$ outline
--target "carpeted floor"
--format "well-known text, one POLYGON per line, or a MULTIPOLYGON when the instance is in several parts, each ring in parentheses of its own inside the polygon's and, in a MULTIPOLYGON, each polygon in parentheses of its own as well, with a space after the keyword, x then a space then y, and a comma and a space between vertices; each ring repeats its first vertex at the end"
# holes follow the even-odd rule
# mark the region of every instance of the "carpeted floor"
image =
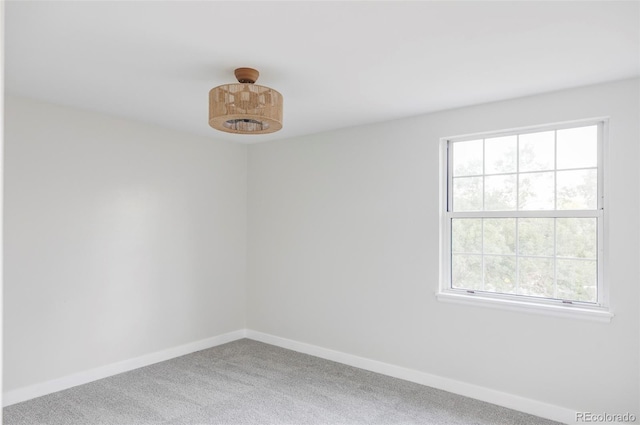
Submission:
POLYGON ((338 424, 503 425, 549 425, 558 423, 442 391, 254 341, 244 339, 118 375, 4 408, 4 425, 202 425, 225 424, 338 424))

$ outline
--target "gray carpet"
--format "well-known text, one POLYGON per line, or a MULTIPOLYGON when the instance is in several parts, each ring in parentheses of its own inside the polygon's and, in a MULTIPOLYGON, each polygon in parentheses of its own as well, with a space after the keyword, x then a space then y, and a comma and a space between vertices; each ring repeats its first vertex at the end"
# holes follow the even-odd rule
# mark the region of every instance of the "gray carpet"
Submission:
POLYGON ((162 425, 265 424, 358 424, 485 425, 556 424, 558 423, 442 391, 254 341, 244 339, 83 385, 4 408, 4 425, 162 425))

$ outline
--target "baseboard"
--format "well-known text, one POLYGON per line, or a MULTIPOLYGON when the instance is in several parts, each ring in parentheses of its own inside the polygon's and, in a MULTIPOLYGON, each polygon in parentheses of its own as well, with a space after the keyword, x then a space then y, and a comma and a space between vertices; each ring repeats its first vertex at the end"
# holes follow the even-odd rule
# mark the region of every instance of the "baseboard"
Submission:
POLYGON ((2 399, 3 406, 7 406, 59 391, 146 366, 230 342, 244 338, 247 333, 242 329, 156 352, 89 370, 41 383, 4 392, 2 399))
POLYGON ((566 408, 471 384, 394 365, 325 348, 280 337, 248 329, 245 334, 247 338, 299 352, 363 369, 461 395, 544 418, 564 423, 576 423, 576 411, 566 408))
POLYGON ((563 423, 575 423, 575 411, 570 409, 467 383, 402 367, 395 365, 272 335, 248 329, 239 330, 164 350, 41 383, 5 392, 2 398, 3 406, 7 406, 132 370, 244 338, 247 338, 374 372, 439 389, 563 423))

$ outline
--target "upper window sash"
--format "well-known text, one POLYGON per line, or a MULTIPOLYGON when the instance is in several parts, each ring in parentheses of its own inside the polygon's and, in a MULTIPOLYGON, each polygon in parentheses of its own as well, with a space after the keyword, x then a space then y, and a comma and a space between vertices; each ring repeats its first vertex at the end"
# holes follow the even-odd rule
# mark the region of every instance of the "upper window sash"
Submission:
POLYGON ((495 213, 494 209, 487 209, 485 195, 486 177, 507 176, 515 176, 516 180, 515 193, 516 198, 514 208, 500 210, 517 213, 534 211, 545 216, 548 211, 562 212, 567 211, 574 211, 581 215, 580 211, 595 211, 604 209, 603 176, 603 144, 606 118, 598 118, 564 123, 556 125, 552 125, 470 135, 444 139, 446 160, 446 212, 456 214, 472 212, 495 213), (596 162, 587 166, 571 167, 563 168, 558 164, 557 139, 557 131, 595 126, 597 131, 596 162), (558 173, 582 170, 595 170, 597 184, 594 208, 575 210, 564 208, 558 208, 558 173), (554 140, 553 167, 540 170, 520 170, 520 136, 547 132, 554 131, 554 140), (521 178, 537 173, 553 173, 554 195, 553 208, 541 209, 520 209, 519 191, 521 178), (495 172, 487 173, 485 153, 487 140, 508 136, 517 137, 516 146, 516 169, 508 172, 495 172), (481 173, 454 176, 454 161, 455 149, 454 144, 461 142, 477 141, 482 141, 482 168, 481 173), (472 177, 483 178, 482 195, 482 208, 469 210, 454 210, 454 179, 474 178, 472 177))

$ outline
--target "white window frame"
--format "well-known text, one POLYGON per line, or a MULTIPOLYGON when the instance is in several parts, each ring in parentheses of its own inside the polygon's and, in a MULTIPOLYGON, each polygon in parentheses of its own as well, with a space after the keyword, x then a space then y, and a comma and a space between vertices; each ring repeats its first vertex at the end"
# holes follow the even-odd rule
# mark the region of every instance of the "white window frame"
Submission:
POLYGON ((440 188, 440 285, 436 296, 441 301, 470 305, 492 307, 508 310, 607 322, 614 316, 609 307, 609 294, 605 271, 606 267, 607 225, 606 221, 605 174, 607 169, 606 158, 606 149, 608 125, 608 116, 590 119, 573 121, 448 137, 440 138, 441 173, 440 188), (598 273, 597 293, 598 297, 597 303, 587 303, 573 301, 474 291, 464 289, 452 288, 451 279, 451 224, 453 218, 499 218, 501 217, 515 218, 542 217, 592 217, 597 219, 598 239, 597 265, 598 273), (598 125, 598 148, 597 173, 598 197, 596 210, 571 210, 495 212, 491 211, 469 212, 452 212, 452 185, 453 181, 452 164, 452 157, 449 153, 450 143, 486 138, 587 126, 598 125))

